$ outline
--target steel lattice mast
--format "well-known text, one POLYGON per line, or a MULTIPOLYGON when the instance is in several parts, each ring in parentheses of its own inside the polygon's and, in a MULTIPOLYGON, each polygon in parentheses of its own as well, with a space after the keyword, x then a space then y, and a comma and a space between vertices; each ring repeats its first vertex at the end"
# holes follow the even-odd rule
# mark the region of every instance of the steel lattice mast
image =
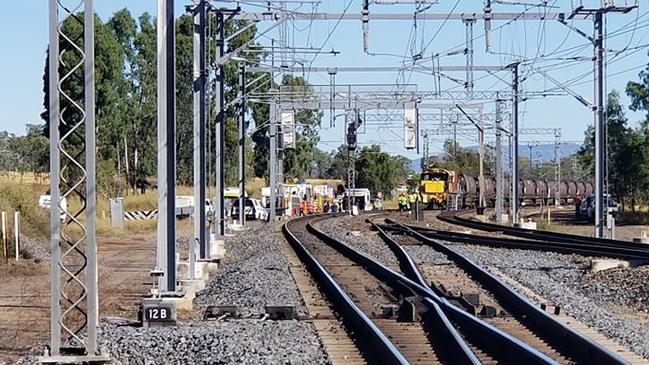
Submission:
POLYGON ((94 21, 93 0, 77 1, 70 7, 62 0, 49 0, 49 105, 50 167, 50 202, 51 208, 50 231, 51 264, 50 277, 51 298, 50 351, 41 361, 46 362, 99 362, 108 360, 108 356, 102 356, 97 349, 98 300, 96 242, 96 169, 95 120, 94 21), (72 94, 70 85, 79 80, 83 81, 83 93, 72 94), (75 34, 67 22, 81 23, 84 31, 80 34, 75 34))

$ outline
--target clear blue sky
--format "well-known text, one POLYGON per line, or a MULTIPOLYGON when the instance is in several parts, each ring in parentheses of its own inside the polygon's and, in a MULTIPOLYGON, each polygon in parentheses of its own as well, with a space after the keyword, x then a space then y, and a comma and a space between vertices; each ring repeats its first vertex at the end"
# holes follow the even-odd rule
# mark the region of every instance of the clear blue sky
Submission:
MULTIPOLYGON (((465 30, 460 21, 447 21, 441 29, 442 21, 417 22, 416 32, 412 21, 370 21, 370 52, 392 54, 397 56, 370 56, 362 52, 361 21, 294 22, 289 24, 290 44, 297 46, 310 46, 341 51, 340 56, 320 55, 312 65, 319 66, 397 65, 423 48, 437 32, 435 39, 424 51, 424 65, 430 66, 430 54, 463 45, 465 30)), ((47 39, 47 1, 3 0, 4 10, 0 15, 0 47, 6 52, 0 59, 0 128, 18 134, 23 133, 25 123, 41 123, 39 116, 42 109, 42 72, 47 39)), ((592 72, 574 81, 577 76, 592 70, 592 61, 574 62, 559 59, 555 56, 592 56, 592 49, 585 39, 557 22, 519 21, 506 25, 501 21, 492 23, 492 51, 499 54, 485 54, 483 24, 479 21, 474 27, 474 65, 502 65, 518 58, 515 54, 529 59, 537 58, 534 67, 546 70, 552 65, 551 77, 562 82, 572 80, 569 88, 592 102, 593 98, 592 72), (556 55, 544 58, 538 56, 551 53, 556 55)), ((623 91, 628 80, 638 80, 637 73, 646 67, 648 61, 646 45, 649 41, 649 1, 642 0, 639 9, 626 14, 609 14, 607 28, 610 36, 606 43, 610 50, 628 50, 620 55, 609 54, 607 88, 621 91, 625 106, 629 101, 623 91)), ((570 97, 528 101, 522 104, 522 127, 563 128, 564 140, 582 140, 585 127, 592 122, 592 112, 570 97)), ((115 11, 127 6, 135 16, 145 11, 155 14, 155 0, 96 0, 97 11, 104 21, 115 11)), ((367 131, 361 138, 362 143, 379 142, 389 151, 416 157, 412 152, 406 153, 397 141, 402 133, 400 128, 367 131)), ((372 74, 338 75, 336 83, 396 83, 397 73, 372 74)), ((335 128, 328 128, 328 116, 325 112, 321 134, 323 148, 334 149, 343 139, 342 122, 335 128)), ((342 12, 349 0, 324 1, 312 9, 312 5, 304 5, 299 11, 342 12)), ((527 73, 524 90, 543 90, 555 86, 539 74, 527 73)), ((504 89, 507 85, 495 77, 476 73, 475 90, 484 90, 493 87, 504 89)), ((429 75, 407 73, 405 78, 422 90, 433 90, 434 79, 429 75)), ((371 12, 412 12, 415 5, 372 5, 371 12)), ((481 12, 482 2, 474 0, 459 1, 454 12, 481 12)), ((439 0, 440 4, 432 5, 426 12, 447 13, 456 5, 456 0, 439 0)), ((463 55, 441 58, 441 65, 463 65, 465 60, 463 55)), ((494 11, 519 12, 523 10, 521 6, 495 5, 494 11)), ((572 23, 587 33, 592 34, 592 21, 576 21, 572 23)), ((329 84, 328 75, 309 75, 312 84, 329 84)), ((569 11, 571 1, 559 0, 552 2, 559 8, 554 11, 569 11)), ((348 13, 359 13, 361 0, 352 0, 348 13)), ((633 124, 645 116, 628 112, 629 118, 633 124)), ((181 13, 186 2, 176 0, 177 14, 181 13)), ((434 153, 441 150, 441 139, 432 147, 434 153)), ((501 73, 500 77, 505 81, 511 80, 509 73, 501 73)), ((448 74, 463 80, 464 72, 448 74)), ((445 88, 453 87, 453 82, 445 82, 445 88)), ((271 32, 268 36, 278 38, 277 32, 271 32)), ((260 41, 266 44, 270 42, 267 36, 260 41)), ((252 12, 259 8, 246 8, 252 12)), ((463 90, 459 85, 453 90, 463 90)), ((470 139, 464 144, 474 144, 470 139)), ((542 136, 538 139, 552 139, 542 136)))
MULTIPOLYGON (((40 114, 43 109, 42 77, 48 40, 48 0, 2 0, 2 12, 0 12, 0 47, 3 51, 3 55, 0 59, 0 130, 6 130, 12 133, 23 134, 25 123, 41 123, 40 114)), ((95 0, 96 11, 104 21, 116 11, 126 7, 136 16, 145 11, 155 15, 156 9, 156 0, 95 0)), ((181 14, 184 10, 185 2, 176 1, 176 13, 181 14)), ((79 3, 76 1, 64 0, 65 4, 79 3)))

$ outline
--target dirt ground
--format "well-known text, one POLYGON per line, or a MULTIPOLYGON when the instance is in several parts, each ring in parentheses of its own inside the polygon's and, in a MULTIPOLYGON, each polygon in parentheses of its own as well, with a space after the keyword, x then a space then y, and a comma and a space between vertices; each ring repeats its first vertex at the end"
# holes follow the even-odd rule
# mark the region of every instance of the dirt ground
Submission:
MULTIPOLYGON (((527 207, 522 210, 522 215, 528 217, 539 223, 544 222, 540 229, 547 229, 559 232, 581 235, 590 237, 594 235, 594 228, 593 223, 582 220, 576 220, 573 206, 564 206, 562 207, 550 207, 550 226, 547 225, 547 206, 543 211, 538 207, 527 207)), ((649 225, 616 225, 614 234, 616 239, 631 241, 635 237, 640 237, 642 231, 649 233, 649 225)), ((605 236, 611 238, 611 230, 605 229, 605 236)))
MULTIPOLYGON (((49 273, 49 261, 22 260, 17 263, 13 262, 8 265, 0 264, 0 274, 5 280, 0 281, 0 364, 9 364, 25 353, 32 352, 42 353, 43 346, 49 341, 49 308, 50 304, 49 273)), ((98 235, 99 288, 100 302, 100 318, 107 316, 120 316, 134 319, 138 316, 136 312, 141 299, 149 290, 151 286, 149 272, 155 265, 155 233, 144 233, 140 234, 98 235)))
MULTIPOLYGON (((533 207, 522 207, 521 214, 526 219, 531 219, 537 223, 537 229, 587 236, 591 238, 594 234, 594 228, 593 223, 582 220, 575 219, 573 206, 550 207, 550 225, 547 224, 547 207, 542 208, 537 206, 533 207)), ((615 230, 615 239, 632 241, 636 237, 641 237, 643 231, 649 236, 649 225, 616 225, 615 230)), ((428 224, 439 229, 459 229, 456 227, 452 227, 436 219, 436 216, 442 211, 438 210, 426 210, 424 213, 424 219, 423 224, 428 224)), ((605 236, 610 238, 611 230, 605 229, 605 236)), ((491 208, 486 211, 487 215, 493 214, 493 209, 491 208)), ((403 217, 408 218, 404 213, 403 217)))

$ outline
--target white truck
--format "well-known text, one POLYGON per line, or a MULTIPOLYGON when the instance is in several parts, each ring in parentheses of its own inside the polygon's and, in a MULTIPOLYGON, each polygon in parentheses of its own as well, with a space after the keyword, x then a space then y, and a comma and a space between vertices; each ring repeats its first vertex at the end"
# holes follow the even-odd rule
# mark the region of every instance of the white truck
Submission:
MULTIPOLYGON (((186 196, 178 195, 175 200, 176 208, 176 217, 188 217, 193 215, 194 209, 194 196, 186 196)), ((208 198, 205 201, 205 212, 207 216, 213 214, 213 207, 211 202, 208 198)))

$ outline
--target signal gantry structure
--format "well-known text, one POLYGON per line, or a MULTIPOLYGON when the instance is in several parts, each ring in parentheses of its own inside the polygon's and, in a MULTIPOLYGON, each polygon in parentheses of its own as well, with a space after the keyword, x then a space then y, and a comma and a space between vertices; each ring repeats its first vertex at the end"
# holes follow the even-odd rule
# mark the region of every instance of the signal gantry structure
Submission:
MULTIPOLYGON (((454 133, 479 133, 484 141, 485 131, 493 131, 498 152, 502 133, 511 138, 511 173, 513 181, 519 180, 519 135, 527 133, 519 125, 521 102, 535 98, 571 96, 594 111, 595 133, 595 236, 602 237, 604 228, 605 160, 605 17, 611 13, 628 13, 639 6, 638 2, 603 1, 592 7, 582 1, 572 1, 570 10, 558 12, 546 1, 524 5, 524 11, 494 12, 494 6, 512 6, 487 0, 483 8, 465 12, 432 12, 438 4, 436 0, 362 1, 357 12, 349 11, 354 1, 349 1, 342 13, 317 12, 318 1, 196 0, 186 8, 194 19, 193 127, 194 131, 194 238, 189 245, 190 263, 211 258, 210 243, 225 234, 224 174, 225 128, 225 89, 225 64, 239 62, 239 96, 231 103, 239 105, 239 158, 240 204, 245 202, 246 103, 264 103, 270 106, 269 134, 270 216, 275 220, 285 152, 295 146, 297 125, 296 113, 301 110, 328 111, 332 129, 339 109, 346 118, 347 144, 352 165, 364 129, 402 127, 403 149, 419 152, 420 138, 448 131, 442 123, 448 115, 464 122, 452 124, 454 133), (588 101, 535 65, 536 60, 519 57, 503 65, 477 65, 474 41, 483 36, 486 53, 493 53, 493 24, 532 21, 559 23, 586 37, 593 48, 594 102, 588 101), (438 33, 447 22, 463 22, 466 31, 460 46, 443 52, 427 52, 437 33, 405 62, 396 66, 355 66, 315 64, 319 55, 341 53, 324 49, 340 22, 361 23, 363 52, 368 55, 378 54, 370 41, 371 24, 378 22, 412 22, 415 29, 418 24, 441 22, 438 33), (290 42, 289 23, 335 22, 322 47, 298 46, 290 42), (206 129, 213 115, 216 164, 208 168, 216 175, 215 217, 209 225, 205 210, 208 144, 206 129), (275 79, 293 73, 329 75, 329 84, 302 87, 280 85, 275 79), (341 74, 397 74, 397 82, 372 84, 338 83, 341 74), (522 84, 531 73, 544 77, 556 86, 545 90, 523 90, 522 84), (492 76, 506 84, 505 90, 479 89, 476 73, 492 76), (429 75, 434 87, 422 88, 409 82, 408 72, 429 75), (231 42, 237 35, 254 26, 260 28, 252 39, 234 48, 231 42), (395 12, 374 11, 381 5, 415 6, 415 11, 395 12), (464 54, 464 65, 440 65, 440 58, 464 54), (574 22, 593 22, 593 37, 577 28, 574 22), (226 22, 239 21, 245 24, 232 34, 226 34, 226 22), (266 53, 271 62, 250 60, 246 54, 266 53), (475 36, 474 27, 483 22, 485 35, 475 36), (258 92, 261 83, 270 83, 269 92, 258 92), (305 64, 297 56, 313 55, 305 64), (508 115, 510 128, 501 126, 508 115), (442 81, 454 83, 454 87, 444 87, 442 81), (464 80, 449 73, 464 73, 464 80), (313 12, 299 10, 309 4, 313 12), (263 39, 271 42, 266 45, 256 44, 263 39), (251 73, 260 76, 248 81, 251 73), (511 112, 503 112, 507 103, 511 112), (484 110, 494 104, 494 111, 484 110)), ((50 350, 43 362, 79 361, 93 363, 108 361, 97 346, 98 300, 97 296, 95 143, 94 62, 94 0, 83 0, 72 6, 64 0, 49 0, 49 103, 51 219, 51 333, 50 350), (69 16, 83 24, 83 39, 72 39, 61 25, 69 16), (63 86, 73 78, 83 78, 85 87, 83 95, 67 95, 63 86), (82 204, 77 212, 61 205, 61 197, 77 196, 82 204), (75 63, 64 63, 62 48, 73 50, 75 63)), ((159 289, 167 295, 177 294, 175 208, 176 152, 175 0, 157 0, 157 41, 158 211, 156 272, 160 272, 159 289)), ((519 184, 512 184, 511 217, 518 218, 519 184)), ((496 151, 496 175, 503 176, 502 155, 496 151)), ((353 191, 354 171, 350 170, 348 183, 353 191)), ((556 147, 561 134, 553 129, 556 147)), ((561 157, 555 155, 557 167, 561 157)))

